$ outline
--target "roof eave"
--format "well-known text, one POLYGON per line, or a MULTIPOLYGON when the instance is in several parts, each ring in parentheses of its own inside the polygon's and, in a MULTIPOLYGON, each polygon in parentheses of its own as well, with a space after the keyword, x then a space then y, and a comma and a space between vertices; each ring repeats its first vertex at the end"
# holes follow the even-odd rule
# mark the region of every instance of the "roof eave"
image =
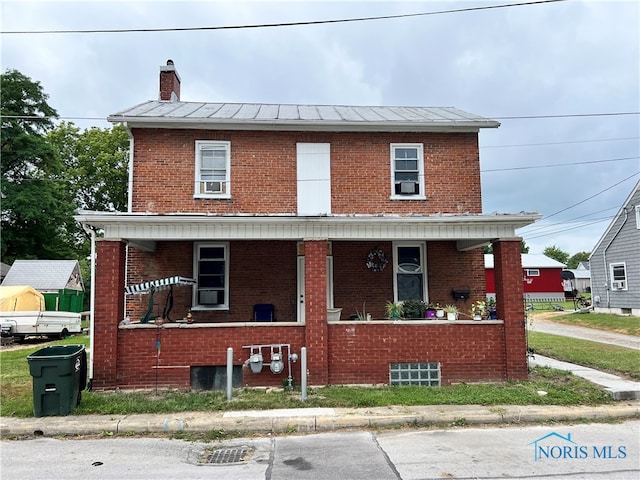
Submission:
POLYGON ((496 128, 500 127, 500 122, 493 120, 456 121, 436 122, 415 122, 393 121, 365 122, 297 120, 257 120, 253 119, 235 120, 150 117, 146 118, 136 116, 110 115, 107 120, 113 123, 125 123, 131 128, 209 129, 228 130, 315 131, 345 131, 358 132, 375 131, 398 132, 477 132, 482 128, 496 128))
POLYGON ((164 214, 83 212, 74 217, 78 222, 105 231, 105 238, 137 238, 146 240, 188 238, 206 238, 265 239, 269 238, 286 239, 317 237, 333 239, 382 239, 420 238, 424 240, 432 240, 516 238, 515 230, 531 224, 542 217, 536 213, 504 214, 489 214, 406 216, 348 215, 338 216, 310 216, 282 215, 260 216, 253 215, 233 216, 202 214, 164 214), (158 232, 164 232, 157 238, 158 232))

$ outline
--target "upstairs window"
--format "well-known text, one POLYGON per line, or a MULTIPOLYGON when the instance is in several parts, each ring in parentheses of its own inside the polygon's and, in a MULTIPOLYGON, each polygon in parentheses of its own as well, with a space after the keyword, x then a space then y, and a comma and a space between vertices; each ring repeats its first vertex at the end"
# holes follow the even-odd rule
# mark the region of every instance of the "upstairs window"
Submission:
POLYGON ((195 191, 194 196, 204 198, 230 198, 230 142, 222 141, 196 141, 195 191))
POLYGON ((423 144, 391 144, 391 154, 392 198, 397 199, 424 199, 424 169, 423 144))

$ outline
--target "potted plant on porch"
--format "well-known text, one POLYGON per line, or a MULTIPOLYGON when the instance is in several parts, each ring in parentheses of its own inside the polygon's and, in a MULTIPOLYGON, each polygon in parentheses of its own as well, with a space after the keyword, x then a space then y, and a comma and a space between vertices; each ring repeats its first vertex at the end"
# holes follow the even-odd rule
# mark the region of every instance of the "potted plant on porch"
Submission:
POLYGON ((389 319, 398 319, 403 317, 404 313, 404 305, 400 302, 394 302, 388 301, 385 306, 387 315, 389 319))
POLYGON ((423 319, 427 308, 425 301, 414 299, 402 301, 403 311, 404 317, 408 319, 423 319))
POLYGON ((486 317, 487 312, 486 301, 477 301, 472 304, 470 311, 470 314, 474 320, 481 320, 486 317))
POLYGON ((458 309, 457 305, 449 304, 444 307, 444 311, 446 312, 447 316, 447 320, 448 320, 452 321, 457 320, 458 314, 458 309))

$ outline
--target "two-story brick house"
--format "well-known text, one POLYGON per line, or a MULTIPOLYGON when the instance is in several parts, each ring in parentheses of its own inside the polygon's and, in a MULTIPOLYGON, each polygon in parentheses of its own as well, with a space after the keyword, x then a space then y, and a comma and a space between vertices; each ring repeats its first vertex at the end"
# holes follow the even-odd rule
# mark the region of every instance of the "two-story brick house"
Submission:
MULTIPOLYGON (((131 134, 129 209, 126 213, 83 212, 76 218, 84 225, 101 232, 96 242, 91 380, 95 388, 137 388, 157 385, 184 388, 200 386, 202 376, 218 377, 227 362, 227 348, 233 348, 234 385, 280 385, 283 375, 266 368, 255 374, 247 365, 254 344, 270 362, 270 345, 289 345, 292 353, 306 347, 308 379, 310 385, 400 383, 411 377, 425 384, 448 384, 461 381, 498 381, 527 378, 520 244, 514 230, 536 221, 538 214, 482 214, 478 140, 479 128, 498 128, 498 122, 449 108, 237 104, 180 102, 181 81, 172 62, 160 68, 160 97, 108 117, 111 122, 124 122, 131 134), (385 303, 413 299, 442 304, 456 304, 464 314, 473 300, 486 298, 482 245, 493 242, 499 320, 477 322, 463 316, 458 320, 387 320, 385 303), (140 323, 149 305, 149 295, 125 294, 125 287, 176 275, 194 280, 194 285, 176 286, 171 299, 175 321, 140 323), (267 321, 254 321, 254 306, 269 306, 267 321), (328 318, 328 308, 342 308, 341 320, 328 318), (370 314, 371 321, 351 320, 354 313, 370 314), (182 321, 189 311, 194 323, 182 321)), ((291 375, 299 379, 301 365, 294 363, 291 375)), ((155 302, 164 303, 164 292, 155 292, 155 302)))

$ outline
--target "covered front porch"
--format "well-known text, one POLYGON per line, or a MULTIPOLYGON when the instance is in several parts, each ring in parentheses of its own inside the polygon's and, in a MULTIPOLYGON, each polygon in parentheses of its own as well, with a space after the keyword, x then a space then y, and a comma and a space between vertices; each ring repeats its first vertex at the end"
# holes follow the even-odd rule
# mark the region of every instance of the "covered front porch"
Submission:
MULTIPOLYGON (((498 381, 527 376, 519 239, 514 230, 535 220, 537 215, 445 215, 410 217, 235 217, 200 215, 159 215, 86 213, 77 218, 84 224, 104 231, 104 238, 96 241, 92 349, 94 353, 91 377, 95 388, 148 388, 157 385, 193 389, 196 373, 225 365, 227 347, 234 348, 234 363, 238 368, 238 385, 280 385, 283 377, 267 370, 256 375, 247 367, 248 345, 289 344, 292 351, 308 348, 308 378, 313 385, 355 383, 390 383, 391 369, 419 363, 437 371, 439 385, 462 381, 498 381), (424 294, 421 299, 430 303, 455 304, 466 313, 472 301, 485 299, 482 245, 493 242, 499 288, 496 294, 499 320, 489 321, 388 320, 384 306, 410 287, 424 294), (124 295, 126 285, 173 275, 195 278, 196 287, 174 289, 172 321, 145 324, 138 321, 149 304, 145 295, 124 295), (224 254, 225 275, 208 283, 203 291, 199 249, 212 247, 214 255, 224 254), (400 266, 403 252, 419 252, 418 269, 410 279, 400 266), (254 305, 273 305, 273 322, 255 321, 254 305), (372 251, 383 251, 387 264, 383 269, 366 267, 372 251), (327 312, 331 308, 342 308, 341 321, 328 321, 327 312), (351 316, 369 312, 371 321, 350 321, 351 316), (453 291, 469 291, 469 298, 454 298, 453 291), (190 312, 193 323, 183 321, 190 312)), ((293 375, 299 379, 299 365, 292 365, 293 375)), ((156 293, 159 307, 164 301, 164 294, 156 293)))

